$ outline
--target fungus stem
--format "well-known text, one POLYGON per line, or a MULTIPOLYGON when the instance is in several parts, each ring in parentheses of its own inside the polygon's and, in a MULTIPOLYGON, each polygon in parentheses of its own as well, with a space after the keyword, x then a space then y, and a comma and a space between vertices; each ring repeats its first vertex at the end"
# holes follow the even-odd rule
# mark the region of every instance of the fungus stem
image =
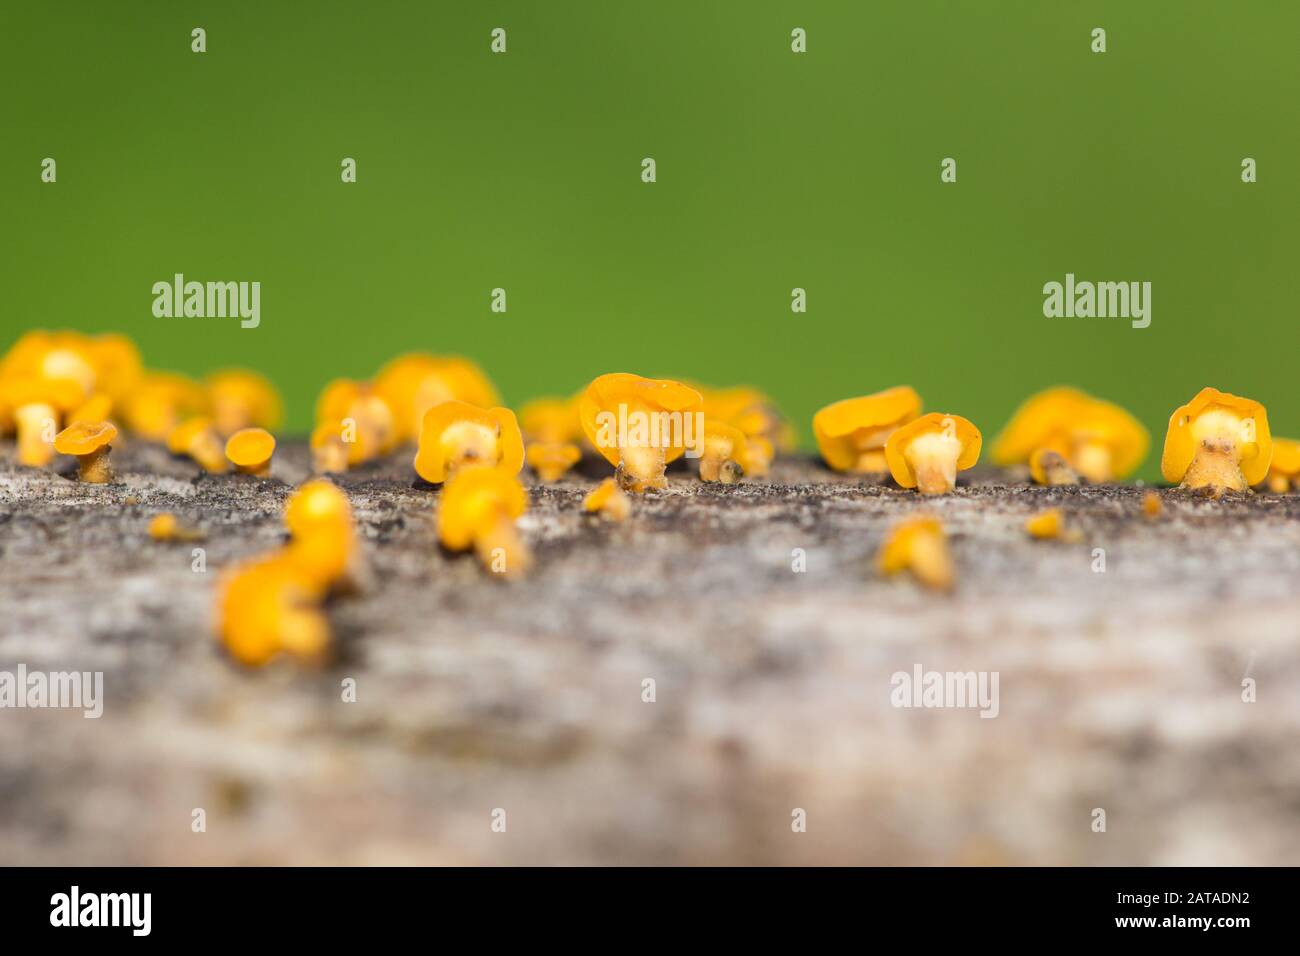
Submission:
POLYGON ((100 484, 112 482, 114 475, 109 458, 110 446, 105 445, 88 454, 78 456, 80 481, 100 484))
POLYGON ((666 453, 662 445, 639 445, 630 447, 619 445, 620 462, 618 473, 619 481, 625 490, 640 492, 650 489, 662 489, 668 487, 665 474, 666 464, 666 453))
POLYGON ((921 434, 909 445, 905 454, 916 475, 918 491, 923 494, 942 494, 952 491, 955 486, 957 463, 961 453, 961 443, 954 437, 941 433, 921 434))
POLYGON ((33 467, 43 467, 51 461, 55 452, 52 442, 47 441, 44 434, 48 424, 56 421, 56 412, 53 406, 43 403, 30 403, 15 410, 14 417, 17 433, 18 460, 20 464, 33 467))

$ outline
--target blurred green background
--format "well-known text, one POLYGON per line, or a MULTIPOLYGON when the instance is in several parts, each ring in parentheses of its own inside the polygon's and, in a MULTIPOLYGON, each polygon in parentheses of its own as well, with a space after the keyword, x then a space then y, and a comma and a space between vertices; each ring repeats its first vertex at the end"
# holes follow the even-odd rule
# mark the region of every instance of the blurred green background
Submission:
POLYGON ((307 430, 316 391, 333 375, 368 377, 392 354, 415 349, 471 355, 484 365, 512 404, 539 393, 571 392, 601 372, 623 370, 765 387, 810 440, 809 417, 822 403, 904 382, 919 388, 929 409, 964 413, 991 435, 1025 394, 1053 383, 1073 383, 1132 408, 1153 430, 1152 476, 1169 413, 1207 383, 1266 402, 1276 434, 1300 434, 1296 371, 1300 181, 1299 3, 1289 2, 706 2, 229 2, 85 2, 0 6, 0 286, 0 349, 29 327, 123 330, 140 342, 149 365, 196 373, 231 364, 266 371, 284 390, 292 430, 307 430), (1042 285, 1070 271, 1082 279, 1152 281, 1153 324, 1142 331, 1119 319, 1044 319, 1042 285), (235 319, 154 319, 150 286, 179 272, 194 280, 260 280, 262 326, 243 331, 235 319), (940 160, 957 158, 958 183, 940 184, 940 160), (489 52, 490 29, 508 30, 508 53, 489 52), (58 160, 58 184, 38 180, 43 157, 58 160), (359 182, 340 183, 342 157, 357 159, 359 182), (491 313, 489 291, 507 289, 509 312, 491 313), (808 313, 790 312, 794 286, 808 289, 808 313), (1108 30, 1108 53, 1092 54, 1090 30, 1108 30), (1260 181, 1243 185, 1239 164, 1255 157, 1260 181), (207 29, 208 53, 190 52, 193 27, 207 29), (790 30, 807 30, 808 53, 791 53, 790 30), (639 163, 657 160, 658 183, 642 184, 639 163))

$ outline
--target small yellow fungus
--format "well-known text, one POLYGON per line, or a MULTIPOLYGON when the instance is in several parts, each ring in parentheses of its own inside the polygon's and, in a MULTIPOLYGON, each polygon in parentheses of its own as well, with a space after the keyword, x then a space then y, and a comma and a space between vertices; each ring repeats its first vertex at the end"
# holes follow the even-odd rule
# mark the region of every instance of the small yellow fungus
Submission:
POLYGON ((584 436, 578 413, 578 400, 573 398, 543 397, 526 402, 520 409, 519 422, 523 435, 529 442, 548 443, 575 443, 584 436))
POLYGON ((450 550, 461 551, 473 548, 485 567, 508 578, 523 574, 531 564, 531 556, 518 532, 515 521, 527 510, 528 496, 523 486, 515 475, 496 468, 472 467, 459 470, 444 486, 437 514, 438 533, 442 544, 450 550))
POLYGON ((960 416, 941 413, 930 413, 914 420, 894 431, 886 444, 885 453, 893 479, 903 488, 916 488, 921 494, 944 494, 954 490, 957 471, 968 469, 978 462, 981 446, 981 433, 970 421, 960 416))
POLYGON ((347 470, 349 463, 349 448, 343 437, 345 428, 341 422, 321 422, 313 429, 310 439, 314 472, 319 473, 342 473, 347 470))
POLYGON ((1058 539, 1069 542, 1075 542, 1081 539, 1081 532, 1067 526, 1064 515, 1060 508, 1048 508, 1035 515, 1026 521, 1024 526, 1026 531, 1031 537, 1042 540, 1058 539))
POLYGON ((224 473, 229 470, 229 464, 225 456, 223 443, 210 419, 203 416, 196 416, 188 419, 173 429, 167 437, 167 447, 172 454, 188 456, 210 473, 224 473))
POLYGON ((700 458, 699 473, 701 480, 708 482, 736 483, 745 475, 745 469, 741 463, 748 458, 747 438, 739 428, 716 420, 705 420, 703 453, 700 458))
POLYGON ((165 442, 173 429, 188 418, 207 414, 207 394, 200 384, 182 375, 166 372, 149 372, 144 375, 137 387, 126 396, 123 409, 123 421, 130 431, 150 441, 165 442))
POLYGON ((562 442, 532 442, 526 447, 526 461, 542 481, 549 482, 559 481, 581 458, 581 450, 576 444, 562 442))
POLYGON ((328 622, 320 609, 323 592, 319 582, 282 552, 237 567, 225 577, 219 590, 218 607, 218 634, 227 651, 238 661, 249 666, 263 666, 282 653, 307 662, 319 661, 326 653, 331 637, 328 622))
POLYGON ((318 424, 336 424, 347 448, 349 464, 356 465, 387 453, 395 448, 400 441, 392 408, 370 383, 338 379, 329 383, 318 398, 316 408, 316 420, 318 424))
POLYGON ((75 422, 56 436, 54 446, 60 454, 72 455, 78 458, 80 480, 89 483, 103 484, 113 480, 113 473, 109 460, 110 445, 119 432, 115 426, 107 422, 80 422, 75 422))
POLYGON ((20 464, 32 467, 45 467, 55 455, 54 438, 65 415, 84 402, 85 392, 80 384, 70 379, 50 379, 28 376, 9 380, 3 383, 4 402, 10 409, 16 430, 18 459, 20 464))
POLYGON ((485 409, 460 401, 448 401, 429 409, 423 419, 418 450, 414 460, 414 467, 418 475, 426 481, 436 484, 444 482, 464 466, 486 466, 499 470, 509 476, 517 475, 522 468, 525 455, 522 436, 514 413, 509 408, 499 407, 485 409))
POLYGON ((1180 483, 1180 487, 1201 490, 1217 498, 1227 491, 1243 492, 1266 478, 1273 454, 1273 447, 1265 407, 1259 403, 1208 387, 1201 390, 1193 400, 1177 409, 1170 418, 1162 459, 1162 473, 1167 481, 1180 483))
POLYGON ((947 590, 953 585, 954 569, 943 526, 936 517, 922 516, 903 521, 891 531, 878 555, 878 568, 882 574, 891 575, 907 570, 922 584, 935 590, 947 590))
POLYGON ((218 433, 223 437, 227 437, 244 428, 253 427, 272 429, 279 427, 282 415, 282 404, 278 391, 264 375, 245 369, 223 369, 208 375, 205 381, 213 422, 218 433))
POLYGON ((392 412, 394 429, 397 441, 413 442, 418 440, 422 421, 428 410, 447 401, 460 401, 483 408, 497 407, 500 403, 496 388, 479 366, 470 360, 454 356, 443 357, 422 353, 411 353, 394 358, 380 370, 374 381, 375 392, 387 403, 392 412))
POLYGON ((147 531, 150 537, 155 540, 165 542, 190 542, 204 540, 203 532, 182 525, 174 514, 167 512, 162 512, 150 520, 147 531))
POLYGON ((268 477, 270 473, 270 464, 276 445, 275 438, 268 432, 260 428, 246 428, 237 432, 226 441, 225 454, 239 472, 259 477, 268 477))
POLYGON ((583 503, 584 510, 588 513, 596 514, 615 522, 623 522, 631 513, 631 500, 614 478, 607 478, 599 486, 585 497, 583 503))
POLYGON ((1118 405, 1094 397, 1078 389, 1063 386, 1048 389, 1030 397, 1015 413, 994 442, 992 452, 993 463, 1002 466, 1031 462, 1035 452, 1044 449, 1058 453, 1069 468, 1092 483, 1105 483, 1130 475, 1146 456, 1149 445, 1149 433, 1132 415, 1118 405))
POLYGON ((68 424, 79 421, 95 422, 107 420, 112 412, 113 400, 107 393, 100 392, 90 396, 87 400, 71 411, 67 417, 68 424))
POLYGON ((355 583, 355 566, 358 550, 350 502, 342 490, 328 480, 316 479, 305 483, 296 490, 286 504, 284 520, 292 539, 284 551, 287 559, 295 563, 323 587, 331 587, 350 582, 355 583))
POLYGON ((1049 448, 1043 447, 1035 450, 1031 455, 1029 461, 1031 475, 1036 484, 1052 486, 1075 485, 1080 484, 1080 475, 1071 468, 1062 454, 1049 448))
POLYGON ((1273 453, 1266 481, 1268 490, 1272 492, 1282 494, 1295 489, 1300 481, 1300 441, 1277 437, 1273 437, 1273 453))
POLYGON ((822 458, 833 470, 858 474, 881 474, 890 471, 885 452, 887 441, 897 429, 917 419, 921 412, 922 403, 918 394, 909 386, 898 386, 874 394, 843 400, 824 407, 813 416, 813 429, 822 458))
POLYGON ((1161 497, 1156 491, 1150 490, 1143 495, 1141 503, 1143 515, 1149 520, 1153 520, 1157 518, 1161 515, 1163 509, 1163 505, 1161 497))
POLYGON ((597 378, 587 387, 579 401, 579 418, 589 442, 616 470, 616 477, 625 490, 639 492, 667 488, 666 465, 684 454, 687 444, 698 445, 703 442, 702 396, 694 389, 675 381, 650 379, 629 373, 608 373, 597 378))

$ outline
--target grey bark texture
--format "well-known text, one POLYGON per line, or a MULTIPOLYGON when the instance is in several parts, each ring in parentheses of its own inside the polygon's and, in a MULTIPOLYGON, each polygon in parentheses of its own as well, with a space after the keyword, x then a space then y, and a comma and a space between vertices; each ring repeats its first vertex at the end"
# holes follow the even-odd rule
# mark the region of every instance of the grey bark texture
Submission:
POLYGON ((232 664, 212 637, 213 594, 222 569, 283 542, 283 502, 308 472, 306 447, 288 442, 277 454, 272 479, 207 475, 157 448, 134 442, 115 450, 118 483, 87 487, 60 473, 14 467, 11 446, 0 447, 0 671, 103 671, 105 710, 97 721, 72 710, 0 709, 0 863, 625 864, 1300 864, 1300 496, 1251 495, 1211 501, 1167 490, 1160 519, 1142 517, 1140 487, 1039 489, 989 471, 938 500, 830 473, 809 459, 778 460, 770 479, 710 487, 677 470, 668 491, 640 498, 624 526, 583 515, 580 500, 608 468, 595 462, 557 485, 534 485, 522 529, 537 558, 529 579, 509 584, 438 546, 432 520, 440 492, 416 482, 406 453, 338 477, 353 505, 371 576, 364 594, 328 605, 338 654, 320 671, 284 664, 253 672, 232 664), (959 580, 949 595, 877 575, 874 557, 892 524, 921 510, 939 516, 950 534, 959 580), (999 714, 892 706, 892 674, 924 670, 999 674, 999 714), (207 533, 201 545, 155 543, 145 533, 150 517, 168 510, 207 533), (1024 520, 1054 505, 1082 535, 1075 543, 1030 540, 1024 520), (192 571, 194 546, 205 548, 207 573, 192 571), (355 679, 356 702, 343 701, 344 679, 355 679), (193 832, 193 810, 204 809, 206 831, 193 832), (1256 703, 1242 701, 1246 679, 1255 681, 1256 703))

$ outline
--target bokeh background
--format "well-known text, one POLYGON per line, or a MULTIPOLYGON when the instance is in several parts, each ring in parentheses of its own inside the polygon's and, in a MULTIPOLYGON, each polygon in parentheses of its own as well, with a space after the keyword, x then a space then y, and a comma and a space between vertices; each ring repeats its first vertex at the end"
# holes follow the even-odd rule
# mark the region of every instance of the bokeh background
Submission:
POLYGON ((315 394, 331 376, 367 376, 394 353, 416 349, 469 355, 482 362, 512 404, 541 393, 573 391, 602 371, 627 370, 765 387, 810 439, 809 417, 822 403, 906 381, 921 390, 929 409, 965 413, 991 434, 1030 390, 1070 382, 1131 407, 1153 430, 1152 477, 1168 413, 1206 383, 1264 400, 1277 434, 1300 434, 1296 370, 1300 180, 1299 4, 1292 2, 814 2, 659 0, 655 3, 561 2, 84 2, 0 5, 0 289, 0 348, 30 327, 125 331, 141 344, 148 364, 197 374, 227 364, 266 371, 284 390, 291 431, 309 428, 315 394), (1082 279, 1152 281, 1153 324, 1142 331, 1119 319, 1044 319, 1041 287, 1070 271, 1082 279), (243 331, 234 319, 154 319, 150 286, 179 272, 193 279, 261 281, 262 326, 243 331), (489 53, 489 31, 507 28, 508 54, 489 53), (958 183, 940 184, 940 160, 958 159, 958 183), (359 182, 340 183, 341 158, 357 159, 359 182), (58 160, 58 184, 40 183, 40 161, 58 160), (489 311, 491 288, 507 289, 509 312, 489 311), (790 290, 808 289, 808 313, 791 313, 790 290), (208 53, 191 53, 190 29, 207 29, 208 53), (1108 53, 1090 52, 1090 30, 1108 30, 1108 53), (808 53, 791 53, 790 30, 807 29, 808 53), (1239 164, 1255 157, 1260 181, 1243 185, 1239 164), (658 183, 641 183, 640 161, 656 158, 658 183))

